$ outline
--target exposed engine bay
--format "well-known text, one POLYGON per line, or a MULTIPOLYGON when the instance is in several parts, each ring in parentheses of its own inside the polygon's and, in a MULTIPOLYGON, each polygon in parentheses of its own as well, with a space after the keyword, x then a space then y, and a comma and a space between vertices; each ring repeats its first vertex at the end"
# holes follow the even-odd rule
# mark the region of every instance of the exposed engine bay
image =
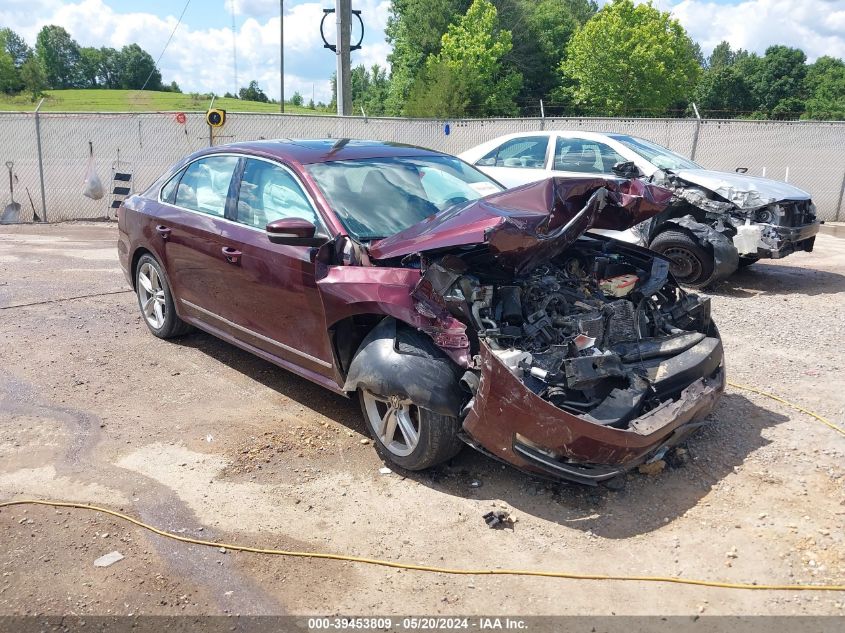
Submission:
MULTIPOLYGON (((455 271, 463 261, 452 255, 431 264, 425 276, 441 292, 450 313, 469 326, 466 332, 477 336, 474 347, 485 344, 528 389, 562 410, 599 425, 626 428, 631 420, 668 400, 693 379, 687 370, 699 364, 720 342, 711 332, 709 300, 685 292, 669 279, 667 261, 604 239, 582 238, 554 259, 535 268, 525 275, 509 278, 488 268, 485 273, 468 270, 460 274, 455 271), (674 367, 666 362, 696 348, 693 354, 674 367)), ((717 367, 703 368, 704 375, 710 375, 717 367)))

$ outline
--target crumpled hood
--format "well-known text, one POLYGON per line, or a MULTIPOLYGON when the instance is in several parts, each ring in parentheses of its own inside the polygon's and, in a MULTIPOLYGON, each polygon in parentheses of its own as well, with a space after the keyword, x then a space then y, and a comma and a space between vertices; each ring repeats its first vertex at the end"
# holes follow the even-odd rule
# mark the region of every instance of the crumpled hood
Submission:
POLYGON ((701 169, 689 169, 671 172, 676 176, 683 180, 706 189, 735 204, 741 209, 753 209, 777 202, 791 200, 810 200, 810 194, 787 183, 768 179, 750 176, 741 173, 712 171, 701 169))
POLYGON ((559 253, 590 228, 625 230, 661 212, 670 202, 672 194, 669 190, 642 181, 596 178, 552 178, 487 196, 466 205, 449 208, 392 236, 371 244, 368 252, 375 259, 387 259, 415 253, 454 247, 486 244, 502 263, 514 268, 515 272, 524 272, 559 253))

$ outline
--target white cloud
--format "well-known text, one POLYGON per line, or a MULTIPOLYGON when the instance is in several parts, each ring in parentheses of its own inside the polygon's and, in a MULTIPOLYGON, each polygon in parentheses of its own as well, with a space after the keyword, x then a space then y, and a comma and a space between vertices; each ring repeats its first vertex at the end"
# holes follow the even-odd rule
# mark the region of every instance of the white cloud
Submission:
POLYGON ((727 40, 734 49, 741 48, 762 54, 770 45, 781 44, 803 49, 811 62, 823 54, 845 58, 845 0, 749 0, 729 5, 701 0, 685 0, 672 7, 672 13, 686 29, 692 38, 700 43, 705 53, 709 53, 721 40, 727 40))
MULTIPOLYGON (((135 41, 156 59, 177 22, 178 15, 158 16, 148 12, 118 13, 101 0, 81 0, 67 4, 56 0, 4 0, 0 13, 0 24, 9 26, 33 44, 38 31, 46 24, 61 24, 83 46, 109 46, 118 48, 135 41)), ((229 28, 191 28, 191 5, 159 64, 165 82, 174 80, 186 91, 222 93, 235 90, 232 35, 229 28)), ((323 45, 319 32, 323 2, 306 2, 285 7, 285 94, 289 97, 295 90, 310 98, 313 91, 317 100, 327 102, 331 96, 330 77, 337 60, 323 45)), ((238 86, 243 86, 254 78, 269 96, 277 98, 279 94, 279 3, 273 0, 234 0, 236 12, 241 15, 236 33, 237 48, 238 86)), ((356 8, 361 8, 366 30, 363 50, 353 53, 353 64, 364 63, 385 65, 389 48, 383 40, 390 0, 364 0, 355 3, 356 8)), ((333 32, 327 19, 326 32, 331 41, 333 32)))

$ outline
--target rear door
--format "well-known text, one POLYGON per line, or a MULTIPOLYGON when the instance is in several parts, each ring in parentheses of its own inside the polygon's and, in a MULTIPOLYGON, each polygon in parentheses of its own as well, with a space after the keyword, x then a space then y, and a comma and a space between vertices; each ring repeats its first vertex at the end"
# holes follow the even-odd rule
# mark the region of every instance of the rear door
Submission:
POLYGON ((154 227, 164 244, 165 265, 174 293, 178 312, 217 326, 216 322, 209 320, 208 314, 227 315, 228 279, 233 267, 226 257, 227 244, 223 236, 227 225, 231 223, 226 217, 233 207, 231 201, 235 174, 240 164, 240 157, 232 155, 213 155, 196 160, 189 164, 162 188, 160 201, 162 212, 154 227))
POLYGON ((519 137, 505 141, 476 162, 474 166, 509 188, 545 179, 551 175, 547 167, 548 157, 550 149, 551 137, 544 134, 519 137))
POLYGON ((317 233, 327 235, 325 225, 306 189, 292 170, 272 161, 246 157, 235 193, 234 220, 224 231, 224 242, 238 253, 239 261, 227 271, 227 288, 230 319, 235 325, 239 339, 285 362, 324 376, 333 377, 333 357, 328 337, 322 302, 316 285, 314 259, 317 249, 313 247, 274 244, 269 241, 265 229, 268 223, 278 219, 295 217, 307 220, 317 225, 317 233))
POLYGON ((551 175, 567 177, 602 176, 614 176, 612 169, 614 164, 629 161, 608 144, 593 140, 574 136, 557 136, 554 142, 551 164, 551 175))

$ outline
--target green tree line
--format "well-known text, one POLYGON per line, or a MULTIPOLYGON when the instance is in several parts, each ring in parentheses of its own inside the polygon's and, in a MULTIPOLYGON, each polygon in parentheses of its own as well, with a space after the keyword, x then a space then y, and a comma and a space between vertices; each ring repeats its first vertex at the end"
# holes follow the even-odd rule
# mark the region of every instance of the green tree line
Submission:
POLYGON ((536 115, 543 99, 546 115, 689 116, 694 102, 703 116, 785 119, 845 119, 845 62, 825 55, 809 65, 802 50, 779 45, 768 48, 763 55, 733 49, 724 41, 707 58, 676 19, 649 4, 636 4, 631 0, 613 0, 600 10, 594 0, 392 0, 386 36, 393 49, 389 57, 393 74, 377 78, 363 66, 355 70, 368 80, 352 86, 353 100, 371 115, 446 117, 536 115))
POLYGON ((29 92, 34 100, 47 89, 90 88, 134 89, 162 90, 180 92, 175 81, 166 86, 162 82, 162 77, 151 55, 135 43, 123 47, 119 50, 107 47, 81 47, 62 26, 46 25, 38 32, 34 48, 30 47, 23 38, 9 28, 0 28, 0 91, 9 94, 29 92))

